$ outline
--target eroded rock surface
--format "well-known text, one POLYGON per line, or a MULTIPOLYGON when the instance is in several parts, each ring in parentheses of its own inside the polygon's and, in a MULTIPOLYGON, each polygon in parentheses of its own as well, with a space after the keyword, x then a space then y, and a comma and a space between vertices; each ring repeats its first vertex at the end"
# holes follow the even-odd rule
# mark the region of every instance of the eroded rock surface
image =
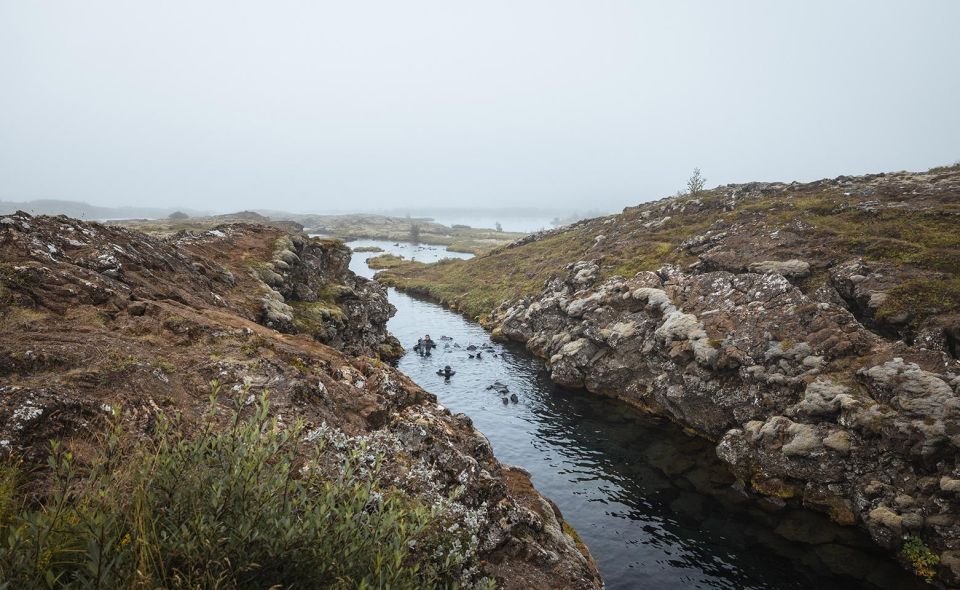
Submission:
MULTIPOLYGON (((620 398, 672 418, 716 442, 718 455, 738 477, 759 493, 800 502, 830 515, 837 523, 864 526, 878 543, 895 552, 907 536, 917 536, 941 555, 940 578, 952 584, 960 580, 951 557, 960 546, 960 363, 945 352, 890 340, 862 325, 844 302, 808 295, 790 281, 809 269, 800 264, 752 265, 753 271, 684 271, 670 265, 628 278, 599 279, 599 263, 587 260, 568 265, 565 276, 549 281, 541 295, 502 305, 492 316, 498 335, 525 343, 531 351, 546 360, 554 382, 620 398)), ((865 299, 854 287, 854 298, 865 299)))
MULTIPOLYGON (((306 425, 305 447, 321 437, 345 448, 362 443, 385 458, 385 476, 392 485, 427 502, 452 501, 462 527, 476 538, 464 551, 476 551, 483 566, 467 581, 493 576, 504 588, 598 588, 603 586, 589 554, 562 530, 562 517, 533 488, 526 473, 498 464, 487 441, 464 415, 454 415, 398 371, 375 358, 386 339, 384 324, 392 311, 379 286, 347 272, 348 252, 336 243, 311 240, 264 226, 228 225, 206 232, 158 239, 133 231, 73 220, 19 215, 0 217, 0 453, 17 455, 31 464, 43 464, 50 438, 59 440, 82 459, 113 410, 119 407, 123 424, 131 433, 150 432, 159 412, 180 412, 189 421, 206 410, 212 382, 218 382, 222 404, 269 392, 272 411, 283 426, 302 419, 306 425), (325 309, 334 321, 319 313, 308 328, 297 310, 306 304, 325 309), (277 303, 267 310, 265 298, 277 303)), ((332 469, 336 469, 337 453, 329 453, 332 469)))

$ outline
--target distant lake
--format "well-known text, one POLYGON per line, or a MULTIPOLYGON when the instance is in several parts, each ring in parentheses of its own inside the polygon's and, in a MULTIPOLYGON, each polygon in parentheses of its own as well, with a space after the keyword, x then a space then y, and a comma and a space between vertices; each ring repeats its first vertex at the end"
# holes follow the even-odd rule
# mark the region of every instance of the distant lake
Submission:
POLYGON ((457 225, 467 225, 473 228, 494 228, 497 222, 501 224, 503 231, 531 233, 544 229, 550 229, 554 227, 550 222, 553 217, 480 217, 473 215, 456 216, 443 215, 439 216, 431 216, 435 222, 448 226, 457 225))

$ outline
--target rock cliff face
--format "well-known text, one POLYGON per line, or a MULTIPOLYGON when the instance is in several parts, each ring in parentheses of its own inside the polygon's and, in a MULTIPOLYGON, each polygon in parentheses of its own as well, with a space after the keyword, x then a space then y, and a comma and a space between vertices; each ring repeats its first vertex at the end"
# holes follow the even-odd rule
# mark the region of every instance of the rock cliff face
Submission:
POLYGON ((114 408, 120 407, 123 426, 132 434, 150 432, 160 412, 180 412, 190 421, 206 410, 212 382, 218 383, 222 404, 269 391, 271 409, 284 425, 299 419, 306 422, 305 447, 321 436, 350 449, 360 444, 384 457, 387 481, 410 495, 430 501, 450 500, 462 526, 475 539, 463 550, 476 552, 481 568, 464 574, 468 582, 488 575, 507 588, 598 588, 602 585, 592 560, 563 529, 561 515, 531 487, 527 474, 497 463, 489 444, 464 415, 453 415, 410 380, 375 357, 388 340, 383 326, 392 312, 381 288, 346 271, 349 253, 337 243, 311 240, 263 226, 228 225, 200 234, 157 239, 138 232, 68 219, 17 215, 0 218, 0 453, 42 465, 50 439, 58 439, 82 459, 114 408))
POLYGON ((407 265, 377 276, 392 285, 437 299, 483 322, 497 336, 523 342, 546 361, 556 383, 615 396, 674 419, 716 442, 718 454, 741 480, 759 493, 799 502, 825 512, 840 523, 865 527, 877 541, 914 567, 933 550, 939 557, 939 580, 960 585, 960 292, 960 165, 918 173, 900 172, 799 183, 756 183, 732 185, 628 208, 621 214, 586 221, 528 237, 484 257, 429 266, 407 265))
POLYGON ((502 336, 527 343, 529 349, 546 360, 554 382, 621 398, 668 416, 716 441, 718 454, 740 478, 761 493, 794 500, 827 513, 839 523, 864 525, 880 545, 896 550, 907 535, 919 537, 940 554, 944 579, 960 582, 960 463, 960 364, 945 353, 889 341, 862 326, 848 309, 828 299, 807 296, 779 272, 709 272, 693 274, 668 266, 627 279, 598 280, 598 265, 587 260, 569 266, 567 277, 551 281, 542 294, 502 308, 495 316, 502 336))
POLYGON ((268 226, 230 224, 197 234, 182 232, 172 236, 171 241, 185 252, 208 259, 228 269, 244 283, 244 289, 255 295, 253 303, 247 299, 243 311, 247 316, 269 327, 285 333, 302 333, 351 354, 363 354, 391 359, 403 353, 400 345, 386 330, 386 323, 396 311, 387 299, 385 289, 377 283, 356 275, 349 270, 350 250, 339 241, 312 239, 298 233, 287 233, 268 226))

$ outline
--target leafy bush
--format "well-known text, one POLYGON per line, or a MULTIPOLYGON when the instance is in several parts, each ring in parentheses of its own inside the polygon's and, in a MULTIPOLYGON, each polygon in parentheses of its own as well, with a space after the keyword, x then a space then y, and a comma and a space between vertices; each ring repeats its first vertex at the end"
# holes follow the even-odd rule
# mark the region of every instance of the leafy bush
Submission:
POLYGON ((269 416, 266 398, 261 398, 246 419, 237 411, 225 417, 213 408, 194 434, 178 419, 160 419, 156 435, 130 443, 117 426, 88 465, 82 469, 67 450, 54 441, 48 465, 52 484, 45 501, 32 505, 17 494, 13 469, 0 470, 0 588, 404 588, 457 587, 459 573, 474 566, 449 548, 460 545, 442 511, 378 486, 379 459, 370 460, 364 448, 355 449, 335 477, 324 476, 319 466, 320 449, 308 459, 301 456, 302 426, 282 430, 269 416))
POLYGON ((913 569, 916 575, 923 578, 928 582, 932 581, 936 574, 937 568, 940 562, 940 558, 928 548, 926 544, 919 538, 914 536, 906 537, 901 549, 901 553, 906 561, 913 569))

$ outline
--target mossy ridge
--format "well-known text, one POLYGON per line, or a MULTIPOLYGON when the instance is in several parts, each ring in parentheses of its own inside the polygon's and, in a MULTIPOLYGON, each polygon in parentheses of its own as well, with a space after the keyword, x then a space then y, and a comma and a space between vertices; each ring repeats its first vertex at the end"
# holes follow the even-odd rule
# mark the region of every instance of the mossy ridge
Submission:
POLYGON ((546 281, 560 274, 567 263, 585 258, 600 258, 604 277, 616 275, 631 276, 642 270, 654 270, 666 262, 681 263, 691 258, 679 249, 680 244, 699 230, 707 228, 713 222, 712 218, 698 223, 667 222, 655 230, 644 229, 622 236, 610 236, 603 248, 592 252, 598 229, 589 223, 558 232, 517 247, 501 248, 470 260, 445 260, 430 265, 405 263, 378 274, 377 278, 386 284, 424 295, 453 307, 472 318, 482 318, 504 301, 540 292, 546 281))
POLYGON ((946 278, 923 278, 911 280, 899 285, 890 291, 889 296, 877 311, 878 318, 889 318, 904 314, 912 317, 915 324, 923 318, 935 314, 954 312, 960 308, 960 277, 953 276, 946 278))
MULTIPOLYGON (((909 298, 928 313, 956 309, 959 290, 954 279, 960 267, 960 232, 957 227, 960 204, 907 209, 899 205, 911 197, 886 188, 868 199, 831 187, 800 185, 772 194, 735 198, 719 189, 702 192, 697 198, 679 197, 626 209, 622 214, 589 220, 516 247, 500 248, 467 261, 443 261, 429 265, 402 263, 376 275, 385 284, 429 297, 481 321, 502 303, 538 293, 546 281, 562 274, 565 264, 582 259, 595 259, 601 264, 601 279, 617 275, 628 277, 642 271, 653 271, 665 264, 687 265, 698 259, 682 246, 685 241, 708 230, 746 228, 756 232, 773 232, 786 229, 797 234, 816 260, 841 260, 859 256, 868 262, 893 264, 896 268, 914 269, 922 274, 947 273, 947 278, 931 276, 904 286, 900 291, 921 290, 909 298), (923 282, 935 288, 926 290, 923 282)), ((822 269, 803 282, 804 292, 811 292, 830 278, 822 269)), ((952 166, 945 171, 956 173, 960 168, 952 166)))
POLYGON ((339 306, 326 301, 305 302, 295 301, 288 304, 294 311, 293 325, 302 333, 311 334, 324 333, 329 322, 342 323, 346 317, 343 311, 339 306))

